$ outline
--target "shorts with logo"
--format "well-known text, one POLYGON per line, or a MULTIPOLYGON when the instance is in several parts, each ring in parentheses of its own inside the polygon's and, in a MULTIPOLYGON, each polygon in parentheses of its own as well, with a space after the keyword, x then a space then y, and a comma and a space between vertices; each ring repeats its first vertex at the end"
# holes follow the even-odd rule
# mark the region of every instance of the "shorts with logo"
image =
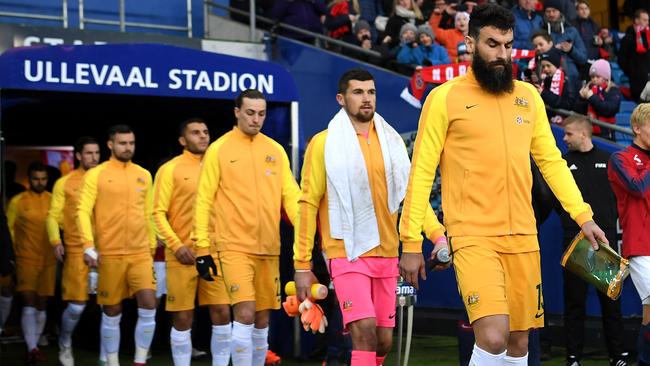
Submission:
POLYGON ((62 291, 62 299, 66 301, 87 301, 89 297, 88 280, 89 267, 84 262, 82 253, 78 254, 66 254, 64 263, 61 283, 62 291))
POLYGON ((218 251, 219 263, 219 267, 222 274, 231 305, 246 301, 255 301, 256 311, 280 308, 281 298, 280 291, 281 287, 279 275, 279 256, 259 255, 229 251, 218 251))
MULTIPOLYGON (((167 272, 167 288, 166 311, 180 311, 191 310, 195 308, 195 300, 198 292, 198 302, 200 306, 209 305, 230 304, 230 299, 224 283, 223 277, 221 273, 217 276, 213 276, 214 281, 207 281, 198 277, 197 271, 194 265, 184 265, 174 259, 168 259, 166 264, 167 272)), ((218 262, 218 258, 216 254, 212 254, 216 264, 218 262)))
POLYGON ((639 295, 643 305, 650 305, 650 256, 635 256, 629 258, 629 266, 630 276, 639 295))
POLYGON ((526 238, 515 236, 508 237, 454 237, 451 241, 453 252, 453 261, 460 294, 465 306, 471 323, 483 317, 502 314, 509 315, 510 331, 523 331, 532 328, 544 327, 544 307, 541 280, 541 272, 539 250, 519 253, 505 253, 493 249, 503 246, 503 241, 513 241, 507 245, 516 249, 516 240, 530 240, 530 236, 526 238))
POLYGON ((396 289, 399 272, 398 265, 398 258, 368 257, 362 257, 352 262, 344 258, 335 258, 330 260, 329 264, 336 294, 342 314, 344 326, 361 319, 376 318, 376 326, 391 328, 395 327, 396 303, 396 289))
POLYGON ((153 259, 150 253, 145 252, 140 254, 117 256, 100 256, 98 270, 97 302, 101 305, 115 305, 120 303, 123 299, 131 297, 138 291, 148 289, 156 291, 156 282, 153 267, 153 259))
POLYGON ((55 292, 56 270, 56 263, 45 263, 24 258, 16 258, 16 275, 17 283, 16 292, 35 292, 40 296, 53 296, 55 292))

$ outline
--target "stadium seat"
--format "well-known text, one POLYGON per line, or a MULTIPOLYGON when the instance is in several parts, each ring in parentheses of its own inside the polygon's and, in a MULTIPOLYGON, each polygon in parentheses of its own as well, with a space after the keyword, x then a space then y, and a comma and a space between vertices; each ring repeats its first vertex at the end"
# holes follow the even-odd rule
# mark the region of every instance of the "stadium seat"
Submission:
POLYGON ((630 121, 631 113, 629 112, 626 113, 620 112, 615 115, 616 123, 616 125, 624 127, 629 127, 630 125, 630 121))
POLYGON ((630 115, 636 106, 636 103, 632 101, 628 101, 622 100, 620 106, 619 113, 630 113, 630 115))

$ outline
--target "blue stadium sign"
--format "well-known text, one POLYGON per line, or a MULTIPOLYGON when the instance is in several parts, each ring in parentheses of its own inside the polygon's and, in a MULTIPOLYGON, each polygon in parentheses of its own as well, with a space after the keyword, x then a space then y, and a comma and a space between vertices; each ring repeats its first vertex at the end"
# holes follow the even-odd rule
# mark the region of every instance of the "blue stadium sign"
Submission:
POLYGON ((127 45, 102 45, 13 48, 0 55, 0 88, 17 89, 162 96, 216 99, 234 99, 242 90, 257 89, 264 93, 269 101, 280 102, 296 101, 298 97, 296 86, 287 71, 274 63, 211 53, 185 48, 152 44, 131 44, 127 45))

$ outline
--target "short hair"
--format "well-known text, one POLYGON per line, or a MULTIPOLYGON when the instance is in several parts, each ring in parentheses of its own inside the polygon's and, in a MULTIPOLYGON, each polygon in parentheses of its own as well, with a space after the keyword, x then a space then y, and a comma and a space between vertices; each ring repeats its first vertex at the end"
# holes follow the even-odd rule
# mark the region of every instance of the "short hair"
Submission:
MULTIPOLYGON (((630 118, 630 123, 632 127, 640 127, 646 124, 646 123, 650 123, 650 103, 641 103, 634 109, 630 118)), ((636 133, 633 134, 636 136, 636 133)))
POLYGON ((108 131, 108 136, 109 140, 113 140, 114 136, 117 134, 123 134, 132 133, 134 132, 132 128, 129 125, 125 124, 118 124, 111 126, 108 131))
POLYGON ((241 108, 243 101, 244 98, 253 99, 261 99, 265 101, 266 101, 266 99, 263 93, 256 89, 247 89, 242 92, 236 97, 235 102, 235 107, 237 108, 241 108))
POLYGON ((502 31, 514 30, 515 24, 515 17, 511 11, 499 5, 487 3, 474 8, 469 21, 469 35, 475 39, 479 38, 480 29, 490 26, 494 27, 502 31))
POLYGON ((179 125, 179 136, 183 136, 188 125, 192 123, 198 123, 205 124, 207 127, 207 123, 201 118, 196 117, 192 117, 185 120, 179 125))
POLYGON ((585 0, 577 0, 576 3, 576 7, 577 9, 578 5, 583 4, 587 6, 589 8, 591 8, 589 3, 585 0))
POLYGON ((541 37, 548 42, 553 42, 553 40, 550 34, 546 30, 543 29, 539 30, 538 30, 531 34, 530 40, 532 43, 534 39, 538 37, 541 37))
POLYGON ((338 94, 344 94, 348 87, 349 81, 354 80, 363 81, 374 80, 373 75, 368 71, 364 69, 360 68, 352 68, 345 72, 340 78, 338 82, 338 94))
POLYGON ((29 164, 27 172, 29 178, 32 174, 34 172, 46 172, 46 174, 48 170, 46 166, 42 163, 38 161, 35 161, 29 164))
POLYGON ((83 150, 85 146, 91 144, 95 144, 99 145, 95 138, 88 136, 83 136, 79 138, 75 141, 74 148, 74 152, 77 153, 82 153, 83 150))
POLYGON ((633 19, 635 20, 641 17, 641 14, 646 13, 644 14, 649 14, 648 10, 641 8, 635 11, 633 15, 633 19))
POLYGON ((568 117, 561 123, 565 127, 569 125, 574 124, 578 125, 587 131, 588 136, 591 137, 592 135, 592 128, 593 130, 592 124, 589 120, 585 115, 572 115, 568 117))

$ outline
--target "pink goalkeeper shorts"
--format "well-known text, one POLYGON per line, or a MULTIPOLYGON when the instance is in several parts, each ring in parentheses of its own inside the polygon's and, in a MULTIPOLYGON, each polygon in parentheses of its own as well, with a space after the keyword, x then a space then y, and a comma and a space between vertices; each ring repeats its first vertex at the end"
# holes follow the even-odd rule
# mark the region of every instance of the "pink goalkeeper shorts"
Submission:
POLYGON ((393 328, 395 324, 396 306, 396 287, 399 274, 398 263, 398 258, 364 257, 350 263, 346 258, 337 258, 330 260, 330 270, 339 304, 343 317, 343 322, 346 327, 349 323, 366 318, 376 318, 376 326, 381 327, 393 328))

